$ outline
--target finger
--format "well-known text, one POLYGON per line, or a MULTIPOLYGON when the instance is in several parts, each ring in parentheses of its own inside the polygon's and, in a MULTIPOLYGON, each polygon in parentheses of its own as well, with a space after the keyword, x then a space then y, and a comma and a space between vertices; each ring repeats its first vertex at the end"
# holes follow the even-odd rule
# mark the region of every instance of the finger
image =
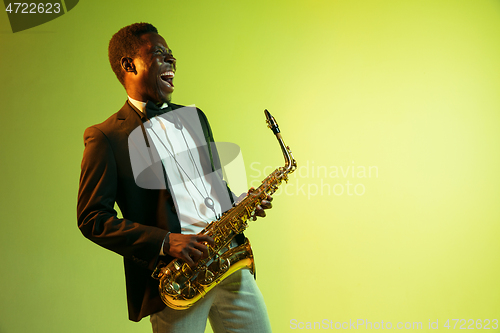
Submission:
MULTIPOLYGON (((266 213, 263 208, 259 205, 256 207, 255 214, 253 215, 257 216, 264 217, 266 216, 266 213)), ((254 221, 256 219, 255 217, 254 221)))
POLYGON ((239 202, 244 199, 247 195, 247 193, 245 192, 243 193, 239 196, 238 197, 236 200, 238 202, 239 202))
POLYGON ((267 195, 267 201, 270 201, 270 203, 273 199, 274 198, 270 195, 267 195))
POLYGON ((209 253, 208 248, 205 244, 207 243, 196 243, 194 246, 193 252, 195 250, 199 252, 199 259, 201 259, 203 257, 208 257, 209 253))
POLYGON ((192 267, 195 266, 195 263, 189 254, 187 250, 184 250, 181 252, 182 254, 181 260, 182 258, 188 265, 192 267))
POLYGON ((260 206, 264 209, 268 209, 272 208, 272 203, 270 201, 266 200, 262 200, 261 204, 260 206))
POLYGON ((198 235, 196 240, 198 243, 202 243, 205 242, 211 245, 211 246, 215 246, 215 242, 214 242, 213 238, 207 235, 198 235))
POLYGON ((195 264, 203 257, 204 253, 203 251, 196 249, 192 249, 191 252, 190 256, 193 261, 195 264))

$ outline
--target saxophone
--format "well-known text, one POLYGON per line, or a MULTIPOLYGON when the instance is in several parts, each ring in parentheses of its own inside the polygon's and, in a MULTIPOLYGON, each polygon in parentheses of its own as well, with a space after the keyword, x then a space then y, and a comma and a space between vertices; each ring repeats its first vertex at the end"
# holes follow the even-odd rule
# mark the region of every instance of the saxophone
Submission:
POLYGON ((159 280, 159 293, 164 303, 171 308, 179 310, 186 309, 191 306, 224 279, 234 272, 245 267, 250 269, 255 274, 255 267, 252 250, 247 238, 243 244, 230 249, 231 242, 236 235, 244 231, 248 227, 247 220, 254 216, 256 208, 262 201, 275 192, 283 181, 287 182, 289 173, 293 172, 297 166, 290 149, 284 144, 276 119, 265 109, 267 125, 274 133, 281 147, 285 160, 285 166, 278 168, 265 178, 257 189, 251 189, 246 197, 216 220, 207 225, 200 233, 212 237, 214 241, 214 247, 207 244, 208 250, 208 257, 199 261, 196 266, 191 267, 181 259, 175 259, 167 265, 160 263, 153 272, 152 277, 159 280))

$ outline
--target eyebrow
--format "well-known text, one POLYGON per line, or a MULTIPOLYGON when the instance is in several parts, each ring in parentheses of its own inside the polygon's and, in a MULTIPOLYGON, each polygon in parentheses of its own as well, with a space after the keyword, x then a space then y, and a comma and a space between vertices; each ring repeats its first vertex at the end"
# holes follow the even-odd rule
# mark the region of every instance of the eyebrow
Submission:
POLYGON ((156 46, 154 47, 154 51, 155 51, 159 49, 170 54, 173 54, 173 51, 171 49, 163 47, 164 46, 156 46))

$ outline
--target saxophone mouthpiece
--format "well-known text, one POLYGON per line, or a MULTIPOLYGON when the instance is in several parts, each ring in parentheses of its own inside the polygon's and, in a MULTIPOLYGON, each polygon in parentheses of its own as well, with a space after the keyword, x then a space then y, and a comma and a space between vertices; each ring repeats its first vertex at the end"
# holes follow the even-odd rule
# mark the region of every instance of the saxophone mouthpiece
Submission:
POLYGON ((268 127, 272 130, 275 135, 279 133, 280 131, 277 123, 275 119, 269 112, 267 109, 264 110, 267 120, 268 127))

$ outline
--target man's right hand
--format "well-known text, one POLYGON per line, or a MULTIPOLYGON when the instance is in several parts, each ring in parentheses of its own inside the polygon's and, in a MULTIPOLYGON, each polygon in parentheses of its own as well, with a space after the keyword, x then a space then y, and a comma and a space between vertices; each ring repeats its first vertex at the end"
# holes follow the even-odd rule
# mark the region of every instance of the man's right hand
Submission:
POLYGON ((181 259, 185 261, 191 267, 195 266, 198 261, 204 258, 208 257, 208 249, 206 243, 210 244, 211 246, 215 245, 214 241, 210 236, 204 235, 186 235, 178 233, 170 233, 167 240, 164 245, 163 252, 173 257, 181 259))

